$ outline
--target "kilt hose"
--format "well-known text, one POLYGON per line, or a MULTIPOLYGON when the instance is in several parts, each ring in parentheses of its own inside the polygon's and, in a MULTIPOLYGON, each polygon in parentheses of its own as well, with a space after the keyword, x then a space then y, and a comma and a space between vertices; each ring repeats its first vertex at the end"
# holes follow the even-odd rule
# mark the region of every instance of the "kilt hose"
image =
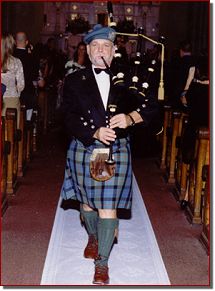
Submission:
POLYGON ((78 140, 74 139, 70 144, 67 154, 67 158, 64 181, 62 186, 61 193, 62 198, 66 200, 69 199, 74 199, 88 205, 92 208, 101 209, 115 209, 119 208, 130 209, 132 200, 132 178, 131 155, 130 151, 129 138, 124 138, 120 139, 116 139, 113 145, 113 151, 114 159, 116 162, 116 166, 115 175, 109 180, 102 182, 94 180, 90 174, 90 159, 93 149, 98 148, 104 148, 107 146, 96 140, 93 145, 86 147, 78 140))

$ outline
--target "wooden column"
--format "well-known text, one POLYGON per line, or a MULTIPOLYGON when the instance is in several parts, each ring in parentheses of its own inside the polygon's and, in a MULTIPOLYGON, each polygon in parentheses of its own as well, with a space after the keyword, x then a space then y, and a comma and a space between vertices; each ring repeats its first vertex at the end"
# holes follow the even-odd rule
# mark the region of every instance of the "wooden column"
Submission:
POLYGON ((189 164, 185 163, 183 160, 183 154, 182 147, 184 135, 184 133, 186 130, 187 125, 188 121, 188 115, 183 113, 182 112, 179 128, 180 141, 177 158, 177 168, 178 166, 177 173, 177 181, 179 192, 179 200, 184 200, 188 184, 189 164))
POLYGON ((14 139, 14 147, 13 164, 13 172, 14 180, 17 180, 18 174, 18 153, 19 149, 18 148, 18 144, 21 139, 21 134, 20 130, 16 128, 16 124, 15 126, 14 139))
POLYGON ((200 240, 205 247, 207 251, 208 255, 209 254, 210 246, 210 191, 209 174, 209 170, 208 168, 208 173, 206 178, 206 182, 204 194, 205 199, 204 203, 205 207, 204 205, 203 225, 203 229, 200 238, 200 240))
MULTIPOLYGON (((188 200, 189 206, 187 210, 188 210, 188 214, 190 214, 193 212, 189 210, 191 209, 192 211, 194 207, 194 194, 195 190, 196 172, 196 167, 198 154, 199 142, 199 138, 196 138, 195 146, 194 157, 190 164, 189 169, 188 186, 188 191, 187 189, 188 195, 188 200)), ((191 217, 192 219, 192 214, 191 217)))
POLYGON ((180 188, 182 172, 182 141, 184 132, 186 127, 187 121, 187 116, 183 113, 182 112, 179 123, 178 132, 176 139, 177 156, 176 157, 176 172, 175 176, 176 180, 176 184, 177 192, 181 193, 180 192, 180 188))
POLYGON ((25 105, 22 105, 21 108, 21 115, 23 115, 24 127, 22 136, 23 138, 23 172, 24 172, 27 166, 27 132, 28 128, 27 130, 26 114, 26 109, 25 105))
POLYGON ((7 171, 7 177, 6 190, 7 194, 13 194, 14 192, 17 180, 14 169, 15 168, 14 163, 14 158, 16 154, 16 146, 15 133, 17 129, 16 125, 17 121, 17 110, 13 108, 8 108, 6 111, 6 140, 10 142, 10 152, 8 156, 7 171))
POLYGON ((162 169, 166 169, 166 163, 167 147, 167 143, 168 139, 167 134, 167 129, 170 123, 171 113, 171 106, 169 105, 164 105, 164 118, 163 131, 162 148, 161 161, 160 168, 162 169))
POLYGON ((5 140, 5 119, 6 118, 2 117, 1 122, 1 147, 0 151, 1 169, 1 213, 2 217, 3 215, 6 210, 8 206, 8 199, 6 191, 7 179, 7 156, 9 153, 9 149, 10 143, 5 140))
POLYGON ((181 167, 181 171, 180 188, 180 193, 179 200, 185 200, 186 193, 188 185, 189 171, 190 166, 189 164, 185 164, 183 161, 181 167))
POLYGON ((176 139, 178 135, 180 122, 181 113, 176 111, 174 112, 173 113, 173 129, 171 145, 170 162, 170 167, 169 172, 168 183, 174 184, 175 182, 175 166, 177 151, 176 143, 176 139))
POLYGON ((23 177, 23 174, 25 162, 26 142, 26 124, 25 126, 26 120, 26 115, 25 106, 23 105, 21 106, 20 115, 20 122, 21 140, 19 141, 18 154, 18 177, 23 177))
POLYGON ((32 155, 33 137, 33 125, 31 121, 28 121, 26 122, 27 126, 27 140, 26 155, 26 159, 28 163, 31 159, 32 155))

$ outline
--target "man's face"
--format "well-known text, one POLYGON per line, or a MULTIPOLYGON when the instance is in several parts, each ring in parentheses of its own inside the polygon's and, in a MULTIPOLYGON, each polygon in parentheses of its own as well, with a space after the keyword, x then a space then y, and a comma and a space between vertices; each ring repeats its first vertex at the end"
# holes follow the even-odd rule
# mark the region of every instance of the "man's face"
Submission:
POLYGON ((27 46, 28 42, 26 35, 24 32, 18 32, 16 35, 16 42, 18 46, 25 47, 27 46))
POLYGON ((95 39, 88 45, 87 46, 87 52, 89 56, 89 58, 93 65, 97 66, 95 67, 105 68, 105 65, 101 57, 103 57, 108 65, 110 66, 111 63, 115 52, 115 48, 113 43, 111 41, 102 39, 95 39))

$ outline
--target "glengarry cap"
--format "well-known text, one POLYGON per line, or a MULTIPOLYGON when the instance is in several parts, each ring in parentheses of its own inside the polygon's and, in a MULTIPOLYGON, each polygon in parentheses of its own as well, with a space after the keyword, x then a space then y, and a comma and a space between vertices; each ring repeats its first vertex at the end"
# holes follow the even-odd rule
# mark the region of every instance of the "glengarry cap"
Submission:
POLYGON ((84 38, 84 42, 87 44, 90 44, 91 41, 95 39, 106 39, 112 42, 114 42, 116 36, 116 32, 113 28, 109 27, 104 27, 100 24, 96 24, 91 31, 90 31, 86 34, 84 38))

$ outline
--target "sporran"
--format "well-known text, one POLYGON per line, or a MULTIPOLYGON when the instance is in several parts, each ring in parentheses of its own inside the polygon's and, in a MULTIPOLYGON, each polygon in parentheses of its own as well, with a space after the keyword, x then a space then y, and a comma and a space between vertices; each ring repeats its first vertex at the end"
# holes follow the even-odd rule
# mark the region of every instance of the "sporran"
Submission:
POLYGON ((94 149, 90 158, 90 172, 91 176, 94 180, 102 182, 110 179, 114 176, 115 172, 115 162, 114 164, 110 164, 106 163, 107 158, 108 160, 109 153, 109 149, 107 148, 97 148, 95 149, 94 149))

